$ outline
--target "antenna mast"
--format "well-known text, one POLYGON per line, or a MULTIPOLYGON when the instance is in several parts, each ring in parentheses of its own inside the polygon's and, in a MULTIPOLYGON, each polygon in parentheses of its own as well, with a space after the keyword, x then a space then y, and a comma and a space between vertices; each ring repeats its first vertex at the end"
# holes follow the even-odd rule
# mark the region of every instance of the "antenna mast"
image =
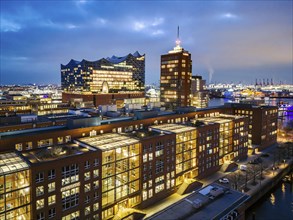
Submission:
POLYGON ((180 42, 181 44, 179 37, 179 26, 178 24, 177 33, 176 46, 176 47, 180 47, 180 42))

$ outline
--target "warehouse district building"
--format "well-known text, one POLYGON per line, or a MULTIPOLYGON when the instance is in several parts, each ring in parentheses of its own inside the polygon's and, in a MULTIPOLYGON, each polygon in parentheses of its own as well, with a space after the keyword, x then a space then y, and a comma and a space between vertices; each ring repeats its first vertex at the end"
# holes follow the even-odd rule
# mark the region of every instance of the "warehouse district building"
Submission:
POLYGON ((258 144, 260 148, 264 148, 276 142, 277 118, 277 108, 268 106, 258 107, 247 105, 233 105, 224 107, 205 109, 193 112, 160 116, 138 120, 122 120, 116 123, 80 128, 69 129, 64 125, 53 126, 42 128, 14 130, 21 127, 10 127, 11 131, 1 132, 0 147, 0 219, 109 219, 121 217, 126 213, 135 217, 144 215, 139 210, 150 205, 177 191, 184 192, 186 187, 185 180, 195 178, 200 179, 213 173, 228 163, 246 158, 250 143, 258 144), (260 139, 255 137, 260 135, 260 139))

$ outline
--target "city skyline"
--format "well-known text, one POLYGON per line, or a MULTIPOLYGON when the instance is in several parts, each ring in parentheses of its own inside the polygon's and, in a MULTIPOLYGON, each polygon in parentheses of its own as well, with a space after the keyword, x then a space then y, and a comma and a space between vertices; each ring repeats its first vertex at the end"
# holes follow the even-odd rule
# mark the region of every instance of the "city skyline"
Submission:
POLYGON ((197 1, 151 1, 147 2, 121 1, 60 1, 54 3, 47 1, 7 1, 3 0, 1 6, 1 84, 36 83, 55 83, 60 84, 60 64, 72 59, 78 60, 87 59, 93 61, 112 55, 123 56, 127 53, 137 51, 146 54, 146 84, 154 83, 159 84, 160 74, 160 55, 166 53, 175 46, 176 34, 176 27, 180 25, 181 46, 192 54, 193 66, 193 75, 198 74, 203 76, 209 82, 235 82, 254 83, 256 79, 271 78, 276 82, 293 83, 292 52, 292 1, 237 2, 227 1, 213 1, 209 2, 197 1))

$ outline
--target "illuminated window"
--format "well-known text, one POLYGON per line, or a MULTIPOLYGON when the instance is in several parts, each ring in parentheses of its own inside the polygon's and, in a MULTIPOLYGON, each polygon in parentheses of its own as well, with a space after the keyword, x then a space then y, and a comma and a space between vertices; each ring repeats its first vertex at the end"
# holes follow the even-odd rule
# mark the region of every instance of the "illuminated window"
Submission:
POLYGON ((63 141, 63 137, 58 137, 57 140, 57 144, 61 144, 65 141, 63 141))
POLYGON ((93 207, 93 211, 97 211, 99 208, 99 203, 98 202, 94 204, 93 207))
POLYGON ((26 150, 28 150, 32 149, 32 142, 26 142, 26 150))
POLYGON ((93 186, 96 190, 99 186, 99 180, 97 180, 93 182, 93 186))
POLYGON ((90 206, 87 206, 87 208, 86 206, 84 210, 85 216, 90 214, 91 211, 90 206))
POLYGON ((69 135, 65 137, 65 143, 67 143, 71 141, 71 136, 69 135))
POLYGON ((62 217, 62 220, 75 220, 80 219, 79 216, 80 216, 79 211, 75 211, 77 212, 70 213, 69 215, 62 217))
POLYGON ((142 193, 142 196, 143 200, 147 200, 148 196, 147 198, 147 191, 144 190, 142 193))
POLYGON ((153 195, 153 190, 151 188, 149 191, 149 197, 150 199, 153 195))
POLYGON ((18 143, 20 144, 15 144, 15 149, 19 151, 22 151, 23 147, 22 149, 22 143, 18 143))
POLYGON ((36 195, 39 196, 43 195, 44 193, 44 186, 40 186, 36 188, 36 195))
POLYGON ((85 181, 90 179, 90 172, 86 172, 85 174, 84 172, 84 179, 85 181))
POLYGON ((41 200, 37 200, 36 203, 36 209, 40 209, 44 207, 44 199, 39 199, 41 200))
POLYGON ((55 191, 55 182, 51 182, 53 183, 49 183, 48 186, 48 192, 52 192, 55 191))
POLYGON ((98 177, 99 175, 99 169, 95 169, 97 170, 93 170, 93 174, 94 178, 98 177))
POLYGON ((48 198, 48 205, 51 205, 56 203, 56 196, 54 195, 50 196, 48 198))
POLYGON ((86 184, 85 183, 84 190, 86 192, 90 191, 90 183, 86 184))
POLYGON ((79 201, 79 187, 75 187, 77 188, 73 188, 69 190, 67 190, 62 192, 62 206, 63 210, 66 210, 77 205, 78 205, 79 201))

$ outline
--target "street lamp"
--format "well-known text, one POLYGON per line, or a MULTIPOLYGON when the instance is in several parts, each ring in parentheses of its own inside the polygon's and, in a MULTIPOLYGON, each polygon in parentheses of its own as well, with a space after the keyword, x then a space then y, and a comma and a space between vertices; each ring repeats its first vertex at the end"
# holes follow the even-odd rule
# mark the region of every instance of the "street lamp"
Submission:
POLYGON ((285 164, 286 160, 284 159, 283 158, 283 163, 285 169, 285 164))

